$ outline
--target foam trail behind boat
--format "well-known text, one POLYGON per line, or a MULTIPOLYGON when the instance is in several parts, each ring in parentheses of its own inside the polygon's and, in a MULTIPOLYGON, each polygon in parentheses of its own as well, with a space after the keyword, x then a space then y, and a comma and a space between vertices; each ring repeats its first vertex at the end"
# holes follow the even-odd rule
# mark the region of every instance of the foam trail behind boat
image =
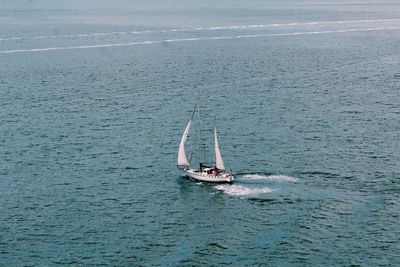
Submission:
POLYGON ((220 190, 229 195, 236 196, 255 196, 259 195, 273 192, 274 190, 268 187, 256 188, 247 187, 242 185, 238 185, 232 184, 234 185, 225 184, 221 184, 214 187, 218 190, 220 190))
POLYGON ((267 180, 285 182, 294 182, 298 181, 298 178, 290 176, 282 175, 271 175, 253 174, 248 174, 241 176, 242 179, 253 180, 267 180))

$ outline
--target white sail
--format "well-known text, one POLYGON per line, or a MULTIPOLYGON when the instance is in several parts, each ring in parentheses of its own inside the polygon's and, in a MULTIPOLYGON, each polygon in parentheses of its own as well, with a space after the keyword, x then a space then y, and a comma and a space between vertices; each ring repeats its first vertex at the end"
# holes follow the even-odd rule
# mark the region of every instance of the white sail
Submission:
POLYGON ((218 169, 225 170, 224 164, 219 147, 217 133, 216 127, 214 130, 215 136, 215 143, 214 141, 215 147, 215 152, 216 162, 216 166, 218 169))
POLYGON ((178 157, 177 162, 178 166, 189 166, 190 164, 187 158, 185 150, 185 144, 188 136, 192 121, 190 120, 189 120, 182 137, 179 148, 178 157))

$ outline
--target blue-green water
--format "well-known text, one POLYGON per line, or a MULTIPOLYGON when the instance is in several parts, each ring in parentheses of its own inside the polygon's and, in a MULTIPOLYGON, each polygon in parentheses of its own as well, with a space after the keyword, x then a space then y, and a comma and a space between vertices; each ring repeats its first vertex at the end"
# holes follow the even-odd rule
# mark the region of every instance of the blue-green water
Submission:
POLYGON ((277 1, 272 3, 236 1, 207 2, 175 1, 167 4, 121 1, 117 6, 106 1, 88 2, 83 6, 42 1, 0 2, 0 266, 100 265, 121 266, 196 266, 200 265, 269 266, 384 266, 400 264, 399 222, 400 208, 400 149, 399 144, 400 116, 400 5, 394 2, 277 1), (211 138, 216 114, 224 163, 238 175, 234 185, 214 185, 195 183, 182 178, 175 165, 179 140, 198 97, 204 101, 204 136, 211 138))

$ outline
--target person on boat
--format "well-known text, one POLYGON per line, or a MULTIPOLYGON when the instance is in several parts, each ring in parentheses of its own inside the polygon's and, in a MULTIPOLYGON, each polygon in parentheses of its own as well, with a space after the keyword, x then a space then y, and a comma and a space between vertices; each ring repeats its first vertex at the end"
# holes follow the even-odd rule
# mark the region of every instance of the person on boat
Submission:
POLYGON ((218 176, 219 174, 217 166, 216 168, 215 166, 213 172, 214 176, 218 176))

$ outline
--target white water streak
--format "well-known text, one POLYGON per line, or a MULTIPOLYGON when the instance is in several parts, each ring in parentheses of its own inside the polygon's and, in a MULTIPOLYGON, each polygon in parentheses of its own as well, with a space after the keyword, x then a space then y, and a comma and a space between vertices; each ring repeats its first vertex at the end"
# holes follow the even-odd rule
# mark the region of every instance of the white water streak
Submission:
MULTIPOLYGON (((293 26, 316 25, 330 25, 341 24, 360 23, 364 23, 387 22, 396 22, 400 21, 400 19, 376 19, 372 20, 365 20, 343 21, 324 21, 302 22, 282 23, 266 24, 250 25, 222 26, 218 27, 198 28, 194 28, 190 30, 225 30, 234 29, 232 30, 239 29, 250 29, 267 28, 272 27, 293 26)), ((190 29, 182 29, 185 30, 185 31, 190 29)))
POLYGON ((206 37, 187 38, 177 39, 156 40, 152 41, 144 41, 124 43, 117 43, 97 45, 88 45, 65 47, 50 47, 44 48, 24 49, 6 50, 0 51, 0 54, 22 53, 25 52, 38 52, 58 50, 70 50, 81 49, 102 48, 115 47, 134 46, 138 45, 159 44, 163 43, 186 42, 198 41, 215 40, 227 40, 236 39, 269 37, 278 36, 285 36, 308 35, 316 35, 321 34, 340 33, 355 32, 372 31, 395 30, 399 30, 400 27, 382 27, 380 28, 375 28, 353 29, 331 30, 321 31, 303 32, 281 33, 270 33, 266 34, 246 35, 228 36, 206 37))
POLYGON ((241 177, 246 179, 253 180, 269 180, 273 181, 290 182, 294 182, 298 181, 298 178, 284 175, 269 175, 251 174, 246 174, 248 175, 244 175, 241 177))
POLYGON ((273 190, 267 187, 257 188, 253 188, 247 187, 240 185, 228 185, 222 184, 224 185, 218 185, 214 187, 218 190, 220 190, 229 195, 238 196, 253 196, 268 193, 273 192, 273 190))
POLYGON ((342 21, 323 21, 303 22, 281 23, 266 24, 248 25, 219 26, 209 27, 182 28, 172 29, 154 30, 132 31, 124 31, 108 32, 92 33, 74 34, 52 35, 47 35, 28 37, 12 37, 0 38, 0 41, 25 40, 45 39, 60 38, 73 38, 90 37, 105 36, 128 35, 132 34, 139 35, 143 34, 160 33, 187 32, 194 31, 204 31, 227 30, 259 29, 275 27, 294 26, 321 25, 351 24, 354 23, 365 23, 388 22, 396 22, 400 21, 400 19, 373 19, 369 20, 364 20, 342 21))

